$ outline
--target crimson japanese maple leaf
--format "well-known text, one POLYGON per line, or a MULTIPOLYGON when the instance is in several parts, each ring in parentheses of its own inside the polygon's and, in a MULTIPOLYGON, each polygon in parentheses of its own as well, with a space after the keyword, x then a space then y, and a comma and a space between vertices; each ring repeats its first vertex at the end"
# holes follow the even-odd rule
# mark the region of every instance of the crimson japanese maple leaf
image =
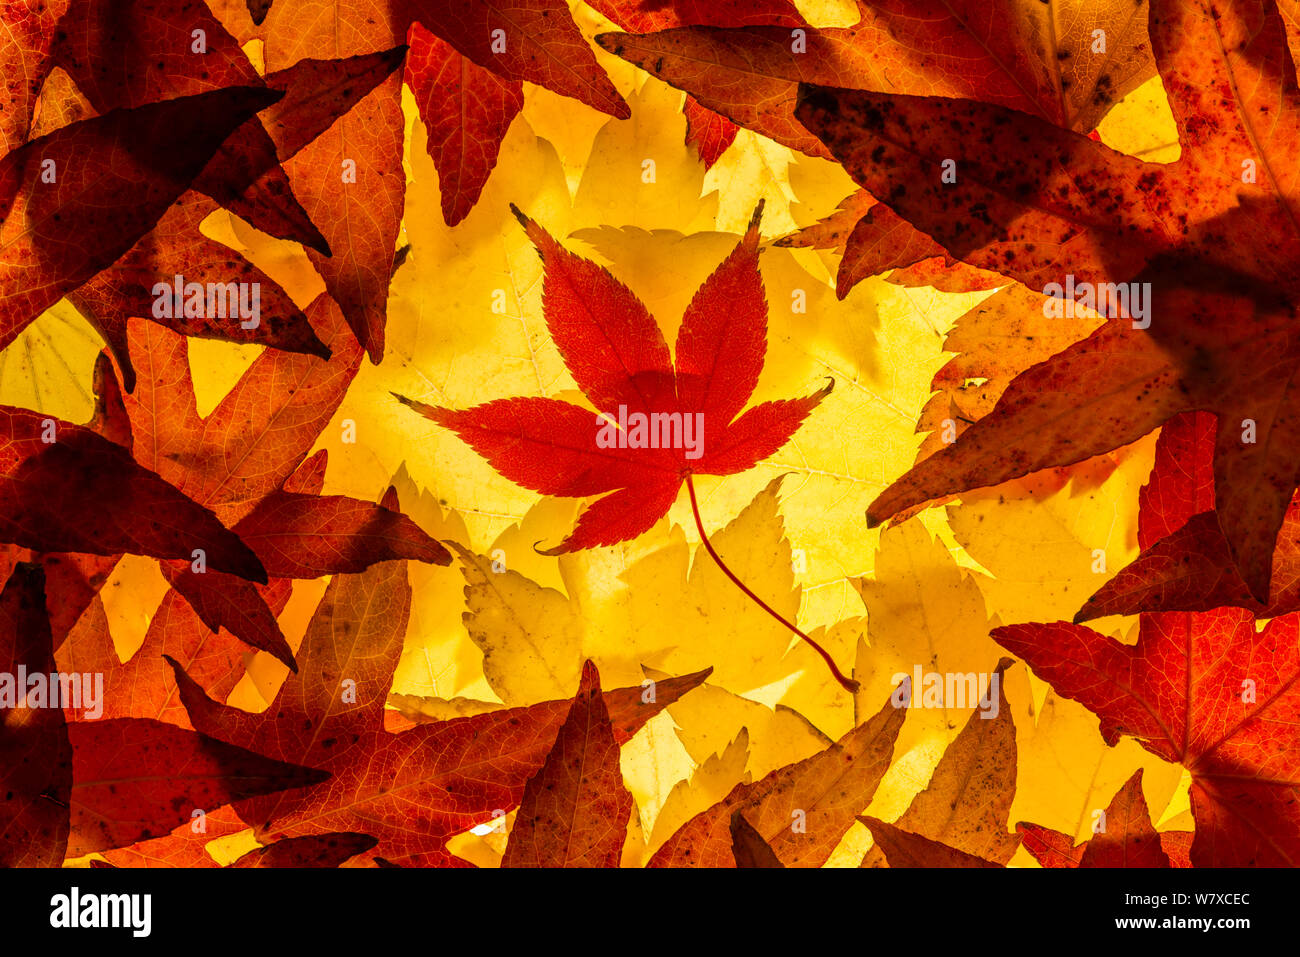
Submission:
POLYGON ((709 543, 699 513, 692 475, 735 475, 777 452, 833 387, 833 382, 805 398, 762 402, 742 413, 758 381, 765 357, 767 307, 758 265, 760 204, 744 237, 695 294, 682 317, 673 358, 658 325, 635 295, 603 268, 568 251, 535 222, 514 210, 544 262, 543 308, 548 330, 574 380, 597 412, 554 398, 524 397, 496 400, 461 412, 427 405, 399 396, 395 397, 440 425, 452 429, 505 477, 528 489, 550 495, 584 497, 603 495, 583 511, 573 532, 545 555, 625 542, 645 532, 668 513, 684 482, 689 492, 694 518, 710 555, 736 585, 818 652, 844 688, 856 686, 840 672, 827 652, 753 594, 727 569, 709 543))
POLYGON ((547 554, 615 544, 641 535, 666 514, 691 474, 726 475, 746 470, 781 448, 832 387, 834 382, 805 398, 764 402, 740 414, 758 382, 766 348, 767 308, 758 267, 759 244, 758 215, 728 258, 709 276, 688 305, 677 338, 675 364, 657 323, 631 291, 596 264, 567 251, 537 223, 516 212, 544 261, 544 311, 547 327, 569 371, 597 413, 558 399, 525 397, 497 400, 461 412, 427 405, 398 396, 401 401, 460 436, 509 480, 543 494, 578 497, 606 495, 585 509, 575 530, 547 554), (637 415, 678 426, 676 436, 640 449, 627 429, 637 415), (686 428, 697 427, 698 449, 686 448, 686 428))
POLYGON ((1300 95, 1282 21, 1272 0, 1155 0, 1150 13, 1150 40, 1180 134, 1181 157, 1165 166, 1117 153, 1097 141, 1010 109, 973 102, 804 87, 798 115, 860 183, 963 260, 1054 293, 1051 283, 1085 292, 1123 282, 1134 312, 1117 307, 1090 337, 1016 377, 989 414, 885 490, 867 511, 870 524, 943 495, 991 485, 1051 466, 1075 463, 1133 441, 1183 410, 1210 410, 1219 417, 1214 461, 1216 514, 1231 556, 1253 596, 1266 602, 1276 535, 1300 478, 1300 460, 1288 438, 1300 424, 1300 398, 1293 385, 1300 358, 1300 340, 1295 336, 1300 230, 1290 159, 1300 142, 1300 95), (957 182, 942 182, 943 160, 957 157, 957 182))
MULTIPOLYGON (((299 647, 300 671, 288 678, 268 710, 254 715, 213 701, 172 661, 181 696, 195 729, 262 754, 327 771, 333 776, 325 783, 284 793, 281 798, 238 803, 236 809, 263 836, 303 837, 341 831, 362 831, 380 840, 376 851, 392 863, 465 866, 444 847, 447 839, 518 805, 528 781, 543 765, 573 703, 557 701, 420 725, 397 734, 384 729, 384 705, 400 655, 412 598, 404 562, 383 562, 358 575, 338 574, 331 581, 299 647)), ((603 696, 617 740, 624 743, 647 721, 707 677, 705 672, 658 682, 652 697, 639 687, 609 692, 603 696)))
MULTIPOLYGON (((1300 740, 1294 730, 1300 718, 1300 613, 1276 617, 1259 630, 1252 614, 1242 608, 1222 608, 1201 612, 1142 613, 1135 646, 1068 622, 1020 624, 994 629, 993 638, 1022 659, 1059 694, 1080 702, 1099 716, 1101 735, 1110 745, 1126 734, 1163 760, 1182 764, 1191 774, 1191 805, 1196 827, 1190 853, 1195 866, 1293 866, 1300 862, 1300 740)), ((1185 446, 1194 420, 1184 416, 1165 425, 1157 445, 1157 464, 1139 516, 1141 536, 1153 538, 1184 523, 1196 509, 1195 478, 1171 452, 1185 446)))
POLYGON ((1139 768, 1115 795, 1094 828, 1094 834, 1088 841, 1076 846, 1069 835, 1035 824, 1021 823, 1016 826, 1024 847, 1044 867, 1090 868, 1129 867, 1191 867, 1188 851, 1193 835, 1185 831, 1157 832, 1141 789, 1142 772, 1139 768))

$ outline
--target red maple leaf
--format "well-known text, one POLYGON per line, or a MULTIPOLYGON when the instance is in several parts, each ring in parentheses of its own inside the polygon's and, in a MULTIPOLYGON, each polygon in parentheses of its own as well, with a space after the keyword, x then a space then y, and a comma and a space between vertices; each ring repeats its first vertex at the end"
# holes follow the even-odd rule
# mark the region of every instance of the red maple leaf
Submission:
POLYGON ((1141 507, 1169 517, 1163 523, 1148 523, 1139 534, 1140 555, 1087 600, 1074 619, 1076 623, 1115 614, 1135 614, 1141 611, 1202 611, 1229 605, 1250 609, 1258 618, 1272 618, 1300 610, 1300 497, 1293 500, 1284 517, 1274 553, 1268 602, 1256 600, 1232 561, 1231 552, 1213 509, 1215 498, 1214 458, 1215 420, 1209 413, 1185 413, 1178 428, 1166 427, 1167 439, 1158 446, 1161 457, 1149 483, 1140 494, 1141 507))
MULTIPOLYGON (((1300 862, 1300 744, 1294 730, 1300 718, 1300 613, 1275 618, 1258 631, 1252 613, 1234 607, 1201 612, 1169 612, 1141 614, 1137 644, 1131 646, 1082 626, 1066 622, 1022 624, 994 629, 993 638, 1024 660, 1061 695, 1080 702, 1099 716, 1102 736, 1110 745, 1126 734, 1164 760, 1184 765, 1191 774, 1191 806, 1196 825, 1190 860, 1197 866, 1293 866, 1300 862)), ((1139 516, 1141 535, 1154 537, 1184 521, 1196 507, 1195 481, 1171 451, 1184 446, 1195 423, 1183 417, 1164 426, 1157 447, 1157 464, 1139 516)))
POLYGON ((509 480, 542 494, 575 497, 604 496, 585 508, 574 531, 545 555, 616 544, 644 533, 668 513, 684 482, 705 548, 731 580, 763 608, 819 652, 843 687, 856 685, 841 674, 828 653, 749 591, 724 565, 709 542, 700 517, 692 475, 735 475, 777 452, 833 387, 833 382, 805 398, 763 402, 742 413, 759 379, 766 351, 767 306, 758 265, 760 204, 743 239, 693 296, 678 331, 674 362, 659 326, 633 292, 598 265, 566 250, 538 224, 514 209, 544 262, 543 308, 548 330, 574 380, 597 412, 554 398, 516 397, 457 411, 396 397, 426 417, 455 432, 509 480))
POLYGON ((1115 795, 1104 811, 1101 826, 1088 841, 1075 846, 1070 835, 1031 823, 1021 823, 1016 826, 1024 847, 1043 867, 1090 868, 1133 867, 1191 867, 1188 852, 1193 835, 1186 831, 1157 832, 1141 789, 1142 770, 1138 769, 1115 795))

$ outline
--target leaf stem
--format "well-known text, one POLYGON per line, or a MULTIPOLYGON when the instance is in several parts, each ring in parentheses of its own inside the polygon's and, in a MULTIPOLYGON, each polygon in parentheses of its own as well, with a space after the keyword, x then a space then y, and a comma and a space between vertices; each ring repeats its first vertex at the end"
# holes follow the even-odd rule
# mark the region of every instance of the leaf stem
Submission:
POLYGON ((684 476, 695 521, 703 544, 709 555, 725 575, 747 596, 761 608, 805 642, 823 658, 836 681, 850 693, 857 693, 860 687, 858 682, 843 675, 828 652, 819 644, 767 604, 745 585, 726 565, 713 547, 705 530, 699 509, 692 476, 689 472, 684 476))

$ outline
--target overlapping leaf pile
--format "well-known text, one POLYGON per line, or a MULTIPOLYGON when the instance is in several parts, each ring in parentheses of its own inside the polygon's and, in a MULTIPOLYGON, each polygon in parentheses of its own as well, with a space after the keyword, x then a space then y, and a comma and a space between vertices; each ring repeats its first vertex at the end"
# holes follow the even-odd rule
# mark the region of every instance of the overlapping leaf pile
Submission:
POLYGON ((0 863, 9 866, 998 867, 1267 866, 1300 864, 1300 556, 1295 368, 1300 242, 1297 11, 1290 0, 1012 1, 859 0, 843 25, 812 0, 522 0, 52 0, 1 5, 0 350, 25 351, 59 309, 76 313, 101 344, 85 423, 11 404, 0 410, 0 863), (1124 103, 1162 88, 1177 132, 1176 160, 1121 148, 1106 125, 1124 103), (699 454, 606 439, 627 414, 707 422, 699 454), (1150 290, 1145 307, 1055 309, 1049 286, 1135 284, 1150 290), (942 342, 921 298, 960 292, 965 311, 942 342), (259 289, 257 315, 213 314, 213 287, 259 289), (913 675, 982 678, 979 701, 950 701, 913 675), (412 480, 406 449, 465 443, 412 480), (394 436, 371 446, 365 480, 348 476, 359 432, 394 436), (571 155, 594 111, 605 116, 584 166, 571 155), (446 488, 480 480, 486 502, 448 504, 446 488), (924 438, 864 426, 881 409, 924 438), (58 674, 86 679, 80 700, 59 699, 58 674), (811 575, 805 552, 828 533, 837 540, 811 575), (119 596, 148 582, 143 614, 119 596), (889 310, 890 296, 910 302, 925 322, 889 310), (29 695, 14 676, 57 676, 29 695))

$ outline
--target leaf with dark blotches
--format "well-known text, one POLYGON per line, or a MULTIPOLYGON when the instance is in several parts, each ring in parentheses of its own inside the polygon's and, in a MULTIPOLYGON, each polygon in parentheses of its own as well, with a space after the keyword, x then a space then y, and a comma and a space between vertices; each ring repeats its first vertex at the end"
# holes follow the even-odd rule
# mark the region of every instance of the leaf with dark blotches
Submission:
MULTIPOLYGON (((1018 841, 1008 830, 1008 816, 1015 793, 1017 770, 1016 730, 1003 688, 1003 674, 1012 661, 1003 658, 994 673, 997 680, 996 703, 992 699, 992 687, 983 692, 992 707, 982 704, 973 710, 963 729, 945 750, 926 787, 893 824, 896 829, 1003 866, 1014 856, 1018 841)), ((865 854, 861 867, 879 867, 885 864, 885 855, 877 848, 865 854)))
POLYGON ((3 101, 0 111, 0 154, 12 151, 27 141, 38 96, 52 65, 58 23, 73 0, 48 0, 44 3, 8 2, 0 6, 0 70, 3 101))
POLYGON ((38 565, 23 563, 16 566, 0 594, 0 680, 9 682, 9 700, 0 705, 0 814, 0 867, 61 867, 69 838, 69 804, 73 780, 72 750, 62 707, 16 707, 19 698, 25 698, 28 688, 16 686, 20 667, 29 675, 47 676, 55 672, 51 633, 45 609, 44 573, 38 565))
POLYGON ((363 833, 335 833, 315 836, 286 839, 244 854, 228 866, 235 868, 276 868, 337 867, 346 861, 373 848, 377 843, 376 838, 363 833))
MULTIPOLYGON (((379 839, 378 853, 392 862, 407 865, 466 865, 443 846, 450 837, 491 819, 494 811, 511 809, 521 801, 527 780, 543 765, 572 704, 558 701, 427 724, 394 735, 384 730, 384 705, 402 649, 411 597, 404 562, 378 564, 361 574, 334 576, 297 652, 301 670, 288 678, 267 712, 251 714, 214 702, 173 662, 183 701, 195 727, 218 738, 284 760, 328 770, 334 777, 323 785, 237 805, 240 814, 264 837, 299 837, 360 828, 379 839)), ((655 714, 705 678, 704 674, 658 684, 654 703, 642 703, 640 688, 605 695, 617 742, 622 743, 655 714)))
POLYGON ((1094 833, 1090 839, 1076 846, 1068 835, 1035 824, 1021 823, 1016 826, 1024 847, 1044 867, 1118 868, 1141 867, 1150 868, 1191 867, 1186 851, 1187 840, 1193 836, 1188 832, 1156 832, 1141 788, 1142 772, 1139 768, 1126 782, 1094 824, 1094 833))
POLYGON ((103 719, 72 722, 67 726, 73 754, 73 784, 71 794, 71 828, 67 853, 70 858, 125 845, 165 834, 182 822, 190 822, 193 810, 207 811, 251 796, 313 786, 328 780, 329 773, 278 761, 169 724, 147 719, 103 719))
MULTIPOLYGON (((904 94, 970 98, 1003 105, 1085 133, 1093 128, 1111 105, 1154 73, 1146 32, 1146 7, 1117 0, 1069 0, 1051 5, 981 0, 886 0, 858 4, 859 21, 851 27, 818 28, 796 21, 750 19, 747 25, 716 18, 618 24, 631 33, 598 35, 599 45, 690 94, 699 104, 795 150, 817 157, 833 155, 795 116, 799 83, 904 94), (1107 56, 1094 56, 1095 28, 1107 37, 1107 56)), ((841 299, 861 278, 946 255, 918 223, 898 220, 886 207, 858 220, 840 269, 837 292, 841 299)), ((607 0, 596 7, 618 6, 617 0, 607 0)))
POLYGON ((889 90, 904 94, 977 98, 1027 112, 1064 126, 1090 130, 1114 101, 1152 74, 1144 12, 1127 3, 1072 0, 1053 10, 998 0, 991 6, 982 0, 881 0, 858 4, 860 20, 851 27, 817 28, 801 24, 802 37, 794 35, 790 27, 753 25, 739 29, 691 26, 630 34, 601 34, 596 41, 603 47, 696 97, 701 103, 744 126, 809 155, 826 156, 825 148, 793 116, 800 82, 858 90, 889 90), (1104 66, 1089 56, 1094 26, 1107 30, 1109 54, 1104 66), (1065 16, 1070 28, 1058 31, 1054 21, 1065 16))
POLYGON ((544 763, 527 782, 500 866, 505 867, 618 867, 633 805, 632 796, 624 784, 619 759, 619 747, 600 687, 599 673, 590 659, 584 665, 580 687, 544 763))
POLYGON ((208 843, 247 830, 247 826, 238 817, 231 806, 227 805, 192 818, 163 835, 143 840, 127 846, 100 852, 106 860, 101 866, 129 868, 214 868, 220 866, 205 848, 208 843))
POLYGON ((661 846, 649 861, 649 867, 736 867, 731 829, 732 815, 740 810, 786 867, 821 867, 860 814, 865 811, 892 759, 894 745, 907 712, 888 699, 881 711, 824 750, 800 762, 777 769, 755 783, 737 785, 724 800, 689 820, 661 846))
POLYGON ((798 115, 861 184, 964 261, 1048 291, 1062 315, 1067 289, 1087 306, 1089 293, 1135 282, 1103 309, 1108 320, 1086 338, 1015 378, 992 412, 887 488, 867 511, 871 524, 943 495, 997 484, 1046 467, 1072 464, 1134 441, 1182 411, 1213 411, 1220 419, 1214 458, 1216 514, 1230 555, 1253 598, 1268 602, 1273 550, 1297 484, 1297 465, 1289 436, 1300 423, 1300 399, 1292 383, 1300 358, 1292 331, 1299 289, 1293 266, 1300 240, 1287 165, 1300 136, 1294 122, 1300 100, 1283 21, 1271 0, 1156 0, 1151 6, 1149 35, 1182 142, 1178 161, 1162 165, 1119 154, 1093 139, 1000 106, 974 102, 803 87, 798 115), (938 171, 945 157, 962 156, 956 183, 943 183, 938 171), (1263 176, 1246 178, 1239 157, 1256 157, 1263 176))
POLYGON ((963 851, 872 817, 865 816, 858 819, 870 829, 876 843, 872 853, 880 856, 890 868, 1002 868, 1005 864, 963 851))
POLYGON ((261 25, 265 19, 272 5, 273 0, 246 0, 247 8, 251 18, 256 25, 261 25))
POLYGON ((188 188, 230 132, 281 95, 277 92, 254 88, 234 88, 113 112, 66 126, 0 157, 0 246, 4 251, 4 265, 0 272, 0 345, 7 345, 35 316, 119 258, 159 221, 170 205, 188 188))

